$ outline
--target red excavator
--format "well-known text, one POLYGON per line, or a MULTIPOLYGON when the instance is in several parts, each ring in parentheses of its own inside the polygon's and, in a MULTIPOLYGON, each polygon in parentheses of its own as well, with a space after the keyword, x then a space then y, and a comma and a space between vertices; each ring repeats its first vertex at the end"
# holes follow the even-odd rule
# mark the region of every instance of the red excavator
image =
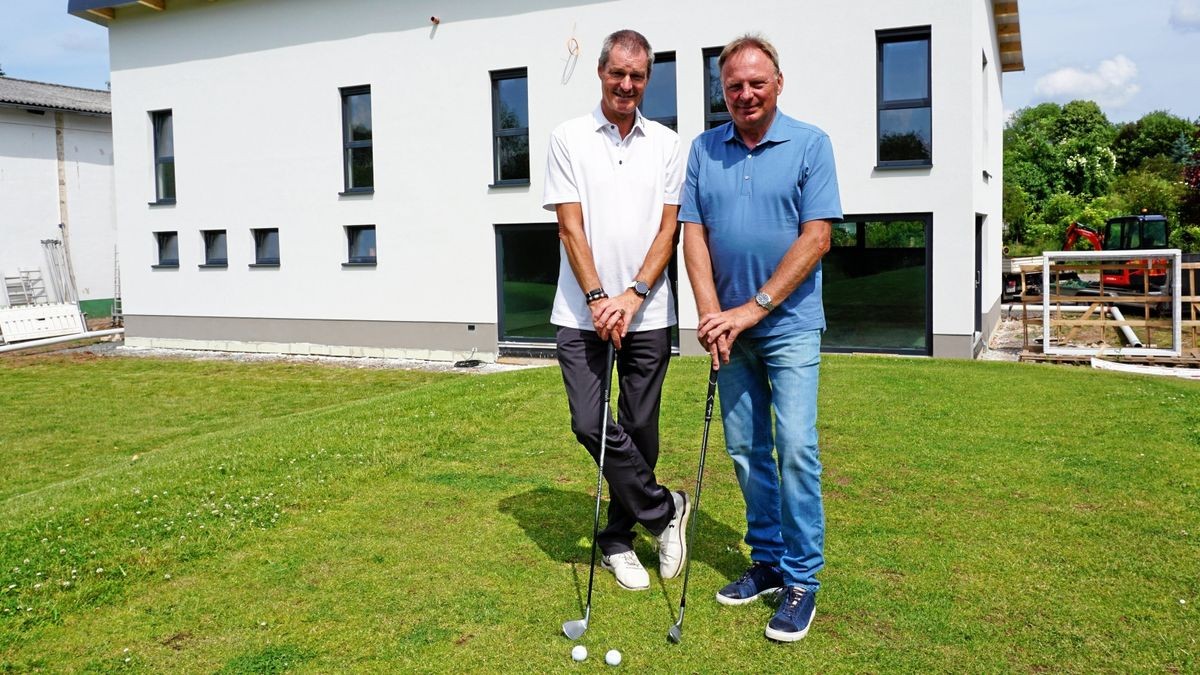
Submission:
MULTIPOLYGON (((1101 232, 1075 222, 1070 225, 1066 232, 1063 250, 1072 250, 1081 238, 1089 242, 1094 250, 1138 250, 1167 248, 1169 233, 1166 218, 1160 215, 1141 214, 1108 219, 1101 232)), ((1041 277, 1039 272, 1024 272, 1021 268, 1041 264, 1041 255, 1025 258, 1004 258, 1002 291, 1004 301, 1015 300, 1020 296, 1024 276, 1026 293, 1040 295, 1041 277)), ((1144 288, 1143 271, 1134 269, 1107 269, 1102 271, 1103 284, 1106 288, 1138 290, 1144 288)), ((1149 283, 1152 289, 1161 288, 1167 281, 1167 270, 1161 265, 1149 272, 1149 283)))
MULTIPOLYGON (((1094 250, 1131 250, 1164 249, 1168 247, 1168 227, 1166 218, 1160 215, 1138 215, 1112 218, 1107 221, 1102 233, 1075 222, 1067 228, 1063 250, 1072 250, 1081 237, 1090 243, 1094 250)), ((1102 271, 1103 285, 1107 287, 1141 289, 1145 287, 1142 270, 1132 269, 1109 269, 1102 271)), ((1157 265, 1148 272, 1149 287, 1156 288, 1163 286, 1168 278, 1167 259, 1153 261, 1157 265)), ((1131 264, 1144 263, 1140 260, 1129 260, 1131 264)))

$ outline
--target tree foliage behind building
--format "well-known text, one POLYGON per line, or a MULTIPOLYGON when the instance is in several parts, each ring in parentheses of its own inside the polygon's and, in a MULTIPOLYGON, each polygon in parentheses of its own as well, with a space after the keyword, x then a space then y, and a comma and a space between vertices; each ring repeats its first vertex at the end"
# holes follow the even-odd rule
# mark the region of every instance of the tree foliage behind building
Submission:
POLYGON ((1191 121, 1164 111, 1151 112, 1135 122, 1112 124, 1094 101, 1073 101, 1066 104, 1046 103, 1018 110, 1006 125, 1004 136, 1004 197, 1005 243, 1018 252, 1030 253, 1061 248, 1066 227, 1075 220, 1097 228, 1109 217, 1145 212, 1165 215, 1171 224, 1173 245, 1189 250, 1200 250, 1200 121, 1191 121))

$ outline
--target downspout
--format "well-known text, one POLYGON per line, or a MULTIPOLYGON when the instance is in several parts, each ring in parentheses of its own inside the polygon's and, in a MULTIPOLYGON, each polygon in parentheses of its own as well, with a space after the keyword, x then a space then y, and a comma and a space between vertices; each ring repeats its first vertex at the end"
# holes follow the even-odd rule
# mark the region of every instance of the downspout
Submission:
POLYGON ((69 222, 64 133, 64 120, 62 111, 54 112, 58 186, 58 200, 60 219, 60 227, 69 284, 70 298, 59 298, 64 302, 79 303, 78 288, 72 259, 69 235, 69 222))

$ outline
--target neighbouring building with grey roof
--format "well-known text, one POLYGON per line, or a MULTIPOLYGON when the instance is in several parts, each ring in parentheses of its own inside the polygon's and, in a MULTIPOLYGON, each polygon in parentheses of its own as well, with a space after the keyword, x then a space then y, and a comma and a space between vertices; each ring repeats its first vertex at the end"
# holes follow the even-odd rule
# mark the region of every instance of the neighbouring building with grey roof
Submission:
POLYGON ((110 312, 114 295, 114 259, 117 240, 110 93, 103 91, 0 77, 0 275, 6 280, 0 287, 0 306, 25 303, 27 293, 39 301, 60 301, 51 280, 53 263, 44 241, 59 240, 69 257, 82 310, 92 316, 104 316, 110 312), (17 278, 23 278, 29 287, 20 287, 17 278))

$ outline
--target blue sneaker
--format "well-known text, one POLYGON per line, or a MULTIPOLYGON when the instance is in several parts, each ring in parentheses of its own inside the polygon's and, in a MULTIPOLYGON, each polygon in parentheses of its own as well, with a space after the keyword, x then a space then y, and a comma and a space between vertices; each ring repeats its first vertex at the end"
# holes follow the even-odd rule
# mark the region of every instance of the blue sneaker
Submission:
POLYGON ((798 641, 806 636, 815 615, 815 591, 811 591, 799 586, 789 586, 784 594, 782 603, 774 616, 767 625, 765 632, 766 637, 773 640, 784 642, 798 641))
POLYGON ((754 562, 752 566, 737 580, 727 585, 716 594, 716 598, 719 603, 732 606, 745 604, 753 601, 762 595, 779 591, 784 587, 782 572, 778 567, 760 562, 754 562))

